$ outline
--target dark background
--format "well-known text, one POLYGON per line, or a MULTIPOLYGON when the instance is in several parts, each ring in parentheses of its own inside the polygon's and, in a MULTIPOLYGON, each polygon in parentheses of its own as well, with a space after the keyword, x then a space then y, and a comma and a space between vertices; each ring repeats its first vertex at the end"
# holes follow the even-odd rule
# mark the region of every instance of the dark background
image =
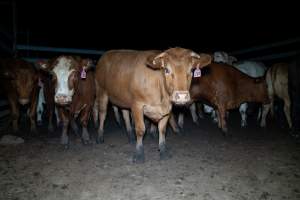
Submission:
MULTIPOLYGON (((265 6, 260 2, 252 2, 243 1, 242 3, 232 2, 221 3, 217 1, 174 1, 169 2, 161 1, 96 1, 63 1, 16 1, 17 19, 17 44, 23 44, 38 45, 56 47, 82 48, 102 50, 115 49, 164 49, 177 46, 188 48, 198 51, 211 52, 221 50, 229 52, 254 46, 276 42, 300 36, 298 28, 300 19, 296 5, 271 2, 267 2, 265 6)), ((12 28, 12 13, 10 5, 1 4, 1 29, 11 32, 12 28)), ((299 49, 299 44, 287 47, 291 49, 299 49)), ((9 41, 2 37, 3 42, 9 41)))

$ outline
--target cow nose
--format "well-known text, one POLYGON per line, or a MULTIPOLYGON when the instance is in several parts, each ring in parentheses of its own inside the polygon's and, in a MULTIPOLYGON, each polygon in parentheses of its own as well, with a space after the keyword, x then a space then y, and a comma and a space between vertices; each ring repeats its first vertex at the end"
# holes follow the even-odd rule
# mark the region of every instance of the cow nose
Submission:
POLYGON ((188 103, 190 100, 190 96, 189 91, 174 91, 172 97, 172 101, 174 104, 181 105, 188 103))
POLYGON ((58 104, 65 105, 70 103, 71 102, 71 98, 69 96, 61 94, 57 95, 55 97, 55 102, 58 104))
POLYGON ((29 103, 29 99, 25 98, 21 98, 20 97, 19 102, 21 105, 25 105, 29 103))

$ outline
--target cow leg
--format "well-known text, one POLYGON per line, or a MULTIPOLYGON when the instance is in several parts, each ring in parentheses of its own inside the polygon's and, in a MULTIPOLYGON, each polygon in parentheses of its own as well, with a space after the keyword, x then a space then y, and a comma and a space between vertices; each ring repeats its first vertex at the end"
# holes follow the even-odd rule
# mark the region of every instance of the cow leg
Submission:
POLYGON ((129 110, 123 109, 122 108, 122 113, 125 123, 126 130, 128 138, 128 140, 130 144, 134 144, 135 140, 135 138, 132 128, 130 120, 130 114, 129 110))
POLYGON ((145 131, 144 117, 143 110, 143 106, 142 106, 134 105, 131 110, 135 124, 136 137, 137 139, 136 146, 136 150, 135 154, 133 158, 133 162, 138 163, 143 163, 145 159, 144 157, 143 138, 145 131))
POLYGON ((90 111, 92 110, 91 107, 87 107, 83 110, 82 110, 81 114, 81 118, 82 132, 82 136, 81 134, 82 139, 82 143, 85 145, 90 143, 90 139, 89 134, 87 129, 89 117, 90 115, 90 111))
POLYGON ((104 135, 103 137, 104 129, 104 122, 106 118, 107 110, 108 100, 108 96, 105 94, 101 94, 101 96, 99 98, 99 115, 100 121, 99 125, 98 132, 96 140, 97 143, 103 143, 104 141, 104 135))
POLYGON ((228 131, 226 123, 226 110, 221 108, 222 109, 218 108, 218 114, 219 122, 219 126, 223 132, 224 134, 225 135, 228 131))
POLYGON ((42 124, 42 116, 44 108, 43 106, 44 100, 44 91, 42 86, 39 91, 38 99, 37 110, 37 123, 40 127, 42 124))
POLYGON ((159 144, 160 156, 160 160, 164 160, 170 158, 171 156, 171 155, 168 151, 167 146, 166 148, 165 134, 167 125, 169 118, 169 116, 166 116, 160 120, 158 124, 159 134, 159 144))
POLYGON ((157 128, 156 124, 155 124, 152 122, 150 122, 150 134, 152 137, 153 138, 157 138, 158 134, 157 133, 157 128))
POLYGON ((259 122, 261 118, 262 114, 262 107, 260 105, 259 110, 259 112, 257 118, 258 123, 259 122))
POLYGON ((266 119, 267 115, 269 112, 271 108, 271 104, 265 104, 267 105, 263 105, 263 109, 261 118, 260 127, 264 128, 265 126, 266 128, 266 119))
POLYGON ((213 110, 211 114, 211 118, 213 119, 213 123, 218 123, 218 118, 217 114, 215 110, 213 110))
POLYGON ((58 128, 60 125, 61 119, 62 119, 61 115, 58 111, 57 105, 56 107, 55 105, 55 109, 56 123, 58 124, 56 124, 58 128))
MULTIPOLYGON (((121 128, 121 120, 118 107, 116 106, 112 106, 113 108, 114 113, 116 121, 119 127, 120 126, 121 128)), ((123 110, 122 111, 123 113, 123 110)))
POLYGON ((63 107, 59 107, 58 110, 58 112, 61 117, 62 123, 63 121, 63 126, 61 138, 61 144, 65 146, 65 148, 68 148, 69 146, 68 128, 69 124, 69 116, 67 112, 68 111, 65 111, 63 107))
POLYGON ((98 105, 96 101, 95 102, 93 108, 93 113, 94 127, 97 128, 98 126, 99 115, 97 114, 99 114, 98 109, 98 105))
POLYGON ((18 130, 18 125, 19 113, 20 115, 19 111, 19 108, 17 102, 15 101, 11 98, 9 98, 8 101, 9 102, 12 114, 12 119, 13 131, 15 134, 18 130))
POLYGON ((76 135, 80 137, 79 128, 76 122, 76 119, 74 118, 70 120, 70 125, 73 131, 76 135))
POLYGON ((197 114, 196 103, 194 103, 196 102, 192 103, 190 107, 189 107, 192 117, 193 122, 197 125, 199 125, 198 117, 197 114))
POLYGON ((31 125, 30 129, 31 133, 37 133, 36 124, 35 119, 36 121, 36 117, 37 101, 37 88, 35 88, 33 92, 33 94, 31 100, 29 115, 30 119, 31 125))
POLYGON ((198 110, 198 116, 202 119, 204 119, 204 115, 202 103, 196 103, 196 106, 198 110))
POLYGON ((183 113, 179 113, 178 120, 178 126, 182 129, 183 129, 184 121, 184 114, 183 113))
POLYGON ((291 112, 291 110, 290 112, 291 106, 290 99, 288 98, 289 99, 285 99, 284 102, 284 110, 286 118, 288 122, 289 128, 293 128, 292 127, 291 112))
POLYGON ((239 110, 241 117, 241 127, 246 127, 247 125, 247 112, 248 104, 246 103, 244 103, 240 105, 239 110))
POLYGON ((176 135, 181 135, 182 133, 179 128, 176 122, 175 117, 173 112, 171 112, 170 115, 169 120, 169 124, 171 127, 173 131, 176 135))

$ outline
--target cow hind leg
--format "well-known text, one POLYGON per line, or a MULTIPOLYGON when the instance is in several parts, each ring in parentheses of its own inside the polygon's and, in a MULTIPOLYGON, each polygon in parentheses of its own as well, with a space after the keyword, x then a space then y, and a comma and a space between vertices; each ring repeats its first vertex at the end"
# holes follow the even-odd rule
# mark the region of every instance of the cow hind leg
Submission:
POLYGON ((178 126, 176 122, 174 114, 171 112, 170 115, 169 120, 169 124, 172 129, 173 132, 177 135, 182 135, 183 133, 178 126))
POLYGON ((261 118, 260 127, 264 128, 265 126, 266 128, 266 119, 267 115, 269 112, 271 108, 271 104, 265 104, 267 105, 263 105, 263 109, 261 118))
POLYGON ((144 117, 143 110, 143 106, 141 106, 135 105, 137 106, 133 106, 131 110, 135 124, 136 138, 137 138, 136 145, 136 150, 135 154, 133 158, 133 162, 136 163, 142 163, 145 161, 144 152, 143 142, 143 138, 145 131, 144 117))
POLYGON ((135 140, 135 138, 131 124, 130 119, 130 111, 125 109, 122 109, 122 113, 124 120, 127 134, 129 143, 132 144, 134 144, 135 140))
POLYGON ((178 126, 182 129, 183 129, 184 123, 184 114, 183 113, 179 113, 178 120, 178 126))
POLYGON ((104 135, 103 137, 104 129, 104 122, 106 118, 107 113, 108 97, 106 94, 102 94, 99 98, 99 119, 100 117, 99 127, 97 133, 96 142, 99 143, 103 143, 104 141, 104 135))
POLYGON ((290 104, 290 100, 285 99, 284 102, 284 109, 285 115, 290 129, 291 127, 292 129, 291 111, 289 110, 291 109, 290 106, 291 108, 290 104))
MULTIPOLYGON (((121 128, 121 120, 118 107, 116 106, 112 106, 113 108, 114 113, 116 121, 119 127, 120 126, 121 128)), ((123 113, 123 110, 122 111, 123 113)))
POLYGON ((244 103, 240 105, 239 110, 241 117, 241 127, 246 127, 247 125, 247 112, 248 104, 246 103, 244 103))
POLYGON ((226 122, 226 110, 224 109, 219 109, 218 112, 219 120, 219 124, 224 136, 228 133, 228 130, 226 122))

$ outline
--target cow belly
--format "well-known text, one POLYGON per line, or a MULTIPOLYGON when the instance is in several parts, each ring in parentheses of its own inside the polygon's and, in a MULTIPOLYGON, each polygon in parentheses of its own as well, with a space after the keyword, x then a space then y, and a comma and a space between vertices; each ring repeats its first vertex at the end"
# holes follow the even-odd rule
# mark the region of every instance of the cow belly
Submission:
POLYGON ((158 121, 164 117, 169 114, 172 108, 172 105, 170 104, 165 104, 167 105, 161 104, 159 105, 146 105, 143 107, 144 115, 145 115, 151 119, 157 122, 158 121))

